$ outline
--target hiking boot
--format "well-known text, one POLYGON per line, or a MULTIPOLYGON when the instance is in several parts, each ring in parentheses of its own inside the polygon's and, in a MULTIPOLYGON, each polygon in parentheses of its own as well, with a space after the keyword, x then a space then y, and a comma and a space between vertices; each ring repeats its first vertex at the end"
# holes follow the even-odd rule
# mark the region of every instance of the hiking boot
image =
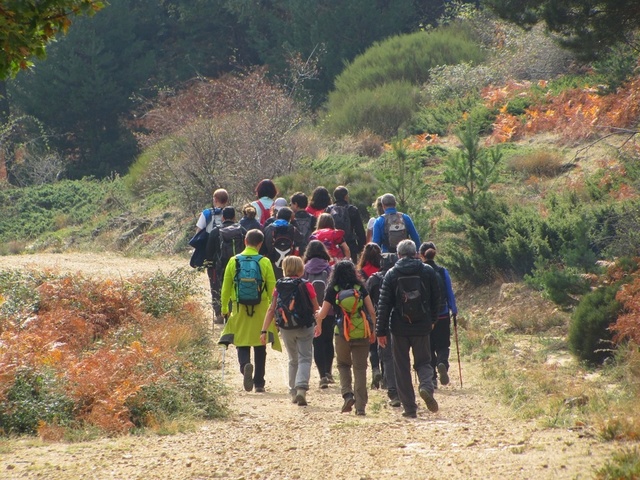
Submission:
POLYGON ((371 389, 379 389, 380 387, 380 383, 382 379, 382 374, 380 370, 381 369, 375 368, 372 371, 372 378, 371 389))
POLYGON ((365 416, 366 414, 365 410, 363 409, 356 409, 356 415, 361 416, 365 416))
POLYGON ((396 396, 392 396, 391 398, 390 396, 389 405, 392 407, 399 407, 401 406, 401 402, 399 398, 396 396))
POLYGON ((297 392, 295 389, 290 391, 291 400, 293 404, 297 404, 297 392))
POLYGON ((403 411, 402 413, 402 417, 409 418, 417 418, 417 415, 415 411, 403 411))
POLYGON ((265 393, 265 388, 263 387, 255 387, 255 392, 258 393, 265 393))
POLYGON ((355 402, 354 394, 350 393, 344 395, 344 402, 341 411, 341 413, 346 413, 351 412, 355 402))
POLYGON ((425 389, 420 389, 419 391, 420 397, 424 400, 427 407, 429 411, 434 412, 434 413, 438 411, 438 404, 434 397, 433 398, 433 394, 429 392, 425 389))
POLYGON ((243 376, 243 386, 246 392, 250 392, 253 388, 254 384, 253 379, 253 366, 250 362, 244 365, 243 376))
POLYGON ((293 403, 297 403, 299 407, 300 406, 305 406, 307 405, 306 396, 306 390, 302 389, 297 389, 297 392, 295 398, 295 402, 293 403))
POLYGON ((445 364, 440 362, 437 366, 437 370, 440 377, 440 381, 442 385, 446 385, 449 384, 449 378, 447 368, 445 364))
POLYGON ((326 377, 329 384, 334 384, 336 383, 331 373, 327 373, 325 376, 325 379, 326 377))
POLYGON ((322 377, 319 383, 319 387, 322 389, 324 389, 328 388, 329 384, 327 377, 322 377))
POLYGON ((219 325, 221 325, 225 323, 224 321, 224 317, 221 315, 214 315, 214 324, 219 325))

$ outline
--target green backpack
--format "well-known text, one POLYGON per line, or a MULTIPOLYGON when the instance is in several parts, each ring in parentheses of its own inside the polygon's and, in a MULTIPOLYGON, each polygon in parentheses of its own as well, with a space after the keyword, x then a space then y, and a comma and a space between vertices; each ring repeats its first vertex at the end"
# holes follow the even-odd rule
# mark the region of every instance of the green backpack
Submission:
POLYGON ((364 303, 359 284, 352 287, 354 288, 342 289, 338 286, 334 287, 337 293, 335 303, 341 309, 342 315, 338 318, 335 329, 335 333, 343 336, 347 341, 358 339, 367 339, 370 337, 372 330, 371 324, 362 308, 364 303))

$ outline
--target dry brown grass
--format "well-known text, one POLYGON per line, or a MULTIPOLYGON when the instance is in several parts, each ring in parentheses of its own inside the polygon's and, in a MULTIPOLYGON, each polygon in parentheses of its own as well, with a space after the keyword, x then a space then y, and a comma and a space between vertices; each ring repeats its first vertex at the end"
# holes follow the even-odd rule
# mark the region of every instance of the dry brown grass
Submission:
POLYGON ((552 178, 557 176, 564 171, 565 159, 561 154, 548 150, 539 150, 533 152, 515 156, 510 159, 508 163, 508 169, 514 173, 519 174, 527 178, 531 177, 552 178))

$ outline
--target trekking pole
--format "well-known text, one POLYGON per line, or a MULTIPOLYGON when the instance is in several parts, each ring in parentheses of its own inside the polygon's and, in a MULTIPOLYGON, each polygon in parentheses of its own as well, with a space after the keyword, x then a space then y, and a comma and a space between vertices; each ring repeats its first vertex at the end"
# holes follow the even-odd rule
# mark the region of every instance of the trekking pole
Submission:
POLYGON ((459 375, 461 388, 463 388, 463 382, 462 378, 461 365, 459 347, 458 335, 457 326, 457 314, 453 314, 454 332, 456 345, 457 355, 459 370, 459 375))
MULTIPOLYGON (((225 368, 226 352, 228 348, 228 344, 222 344, 223 349, 222 352, 222 356, 221 377, 221 383, 224 383, 225 368)), ((228 314, 224 315, 223 316, 223 331, 228 319, 228 314)))

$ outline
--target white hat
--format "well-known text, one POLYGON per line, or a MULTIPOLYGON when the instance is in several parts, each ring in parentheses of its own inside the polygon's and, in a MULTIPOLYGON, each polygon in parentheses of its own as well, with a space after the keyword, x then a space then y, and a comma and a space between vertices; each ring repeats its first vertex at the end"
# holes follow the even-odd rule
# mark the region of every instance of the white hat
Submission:
POLYGON ((273 204, 273 207, 275 211, 279 211, 282 208, 287 206, 288 204, 287 200, 284 198, 280 197, 276 199, 273 204))

